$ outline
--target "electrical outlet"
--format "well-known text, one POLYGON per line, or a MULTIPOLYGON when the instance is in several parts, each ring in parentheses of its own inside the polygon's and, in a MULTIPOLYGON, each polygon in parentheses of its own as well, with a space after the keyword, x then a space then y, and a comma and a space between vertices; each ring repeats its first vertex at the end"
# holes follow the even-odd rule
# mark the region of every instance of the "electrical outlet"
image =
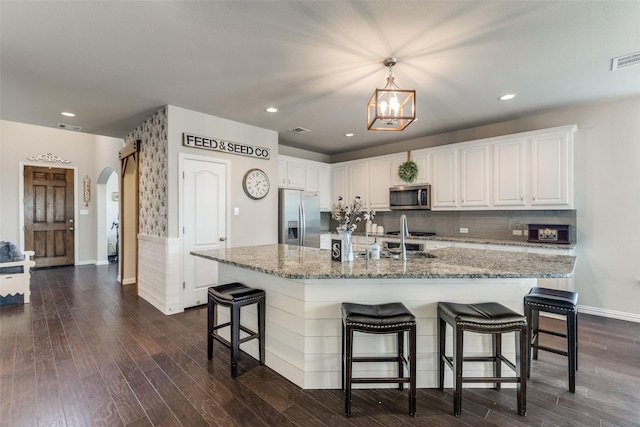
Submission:
POLYGON ((468 228, 460 228, 460 233, 468 233, 468 228))
POLYGON ((513 235, 515 235, 519 236, 523 235, 523 234, 522 230, 512 230, 513 235))

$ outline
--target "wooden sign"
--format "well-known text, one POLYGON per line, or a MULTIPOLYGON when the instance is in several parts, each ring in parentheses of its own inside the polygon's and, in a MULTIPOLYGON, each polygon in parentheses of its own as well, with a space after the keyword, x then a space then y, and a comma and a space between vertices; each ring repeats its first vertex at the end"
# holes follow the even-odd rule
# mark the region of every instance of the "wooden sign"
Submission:
POLYGON ((183 133, 183 145, 189 147, 240 155, 263 159, 270 159, 270 149, 268 148, 255 146, 228 141, 185 133, 183 133))

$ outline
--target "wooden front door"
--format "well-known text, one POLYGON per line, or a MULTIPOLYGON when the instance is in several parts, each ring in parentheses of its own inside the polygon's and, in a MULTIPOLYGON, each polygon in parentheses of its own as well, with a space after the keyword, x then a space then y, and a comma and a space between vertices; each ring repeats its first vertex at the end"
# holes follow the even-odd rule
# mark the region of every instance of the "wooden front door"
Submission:
POLYGON ((33 250, 35 254, 34 259, 37 267, 46 267, 68 265, 74 265, 74 173, 72 169, 65 169, 44 167, 24 166, 24 174, 25 250, 33 250))

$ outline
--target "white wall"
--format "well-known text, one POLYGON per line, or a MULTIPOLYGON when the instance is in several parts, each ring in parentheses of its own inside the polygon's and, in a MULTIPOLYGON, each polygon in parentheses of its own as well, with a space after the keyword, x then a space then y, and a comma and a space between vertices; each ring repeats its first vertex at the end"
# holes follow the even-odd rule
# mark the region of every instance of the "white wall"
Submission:
POLYGON ((445 144, 577 123, 578 130, 575 136, 575 199, 577 214, 578 240, 577 244, 576 289, 579 293, 579 303, 583 312, 631 320, 640 322, 640 228, 637 223, 640 216, 640 96, 623 100, 559 109, 523 118, 379 147, 369 150, 360 150, 331 157, 332 162, 362 158, 445 144))
MULTIPOLYGON (((82 189, 82 178, 88 175, 91 179, 93 194, 96 189, 95 184, 99 174, 107 165, 119 171, 118 151, 122 146, 122 139, 113 138, 7 121, 0 121, 0 138, 3 142, 0 146, 0 193, 2 197, 0 204, 0 238, 18 243, 22 232, 20 229, 19 206, 22 196, 19 192, 20 173, 19 168, 20 163, 66 168, 77 168, 79 181, 76 186, 80 193, 82 189), (68 164, 28 160, 27 157, 51 153, 71 162, 68 164)), ((76 222, 77 245, 75 253, 78 264, 93 263, 96 259, 96 201, 94 196, 86 208, 80 194, 78 194, 78 207, 89 211, 89 215, 77 215, 76 222)))
POLYGON ((178 199, 179 201, 178 153, 181 152, 222 159, 230 161, 231 168, 229 188, 230 192, 228 211, 230 217, 229 246, 244 246, 277 243, 277 186, 278 170, 277 166, 278 146, 278 136, 276 132, 168 105, 168 238, 178 237, 179 212, 178 199), (269 148, 271 151, 269 160, 260 159, 238 155, 193 148, 181 145, 184 132, 244 144, 269 148), (271 190, 265 198, 257 201, 248 198, 242 188, 242 180, 246 171, 252 168, 260 168, 266 172, 271 182, 271 190), (239 208, 240 216, 232 215, 235 207, 239 208))

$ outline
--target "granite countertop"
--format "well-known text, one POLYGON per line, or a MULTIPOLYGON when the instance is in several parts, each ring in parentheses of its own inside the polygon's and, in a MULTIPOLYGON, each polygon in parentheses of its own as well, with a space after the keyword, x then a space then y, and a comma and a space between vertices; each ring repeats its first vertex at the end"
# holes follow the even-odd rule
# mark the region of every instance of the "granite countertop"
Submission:
POLYGON ((191 252, 192 255, 277 276, 294 279, 377 278, 405 279, 420 278, 555 278, 572 277, 575 265, 576 257, 565 255, 553 255, 450 247, 429 251, 435 258, 417 257, 409 258, 406 262, 390 258, 382 258, 376 261, 357 258, 352 262, 343 263, 331 260, 331 251, 321 249, 278 244, 266 245, 191 252))
MULTIPOLYGON (((529 247, 534 247, 552 249, 563 249, 570 250, 575 248, 576 244, 574 243, 565 244, 529 242, 525 240, 512 240, 485 238, 463 237, 457 236, 453 237, 436 235, 437 236, 414 236, 406 237, 406 239, 411 240, 439 241, 444 242, 455 242, 481 244, 488 244, 508 246, 529 247)), ((369 233, 369 237, 379 237, 387 239, 400 239, 400 237, 396 235, 369 233)), ((359 236, 365 236, 365 232, 355 232, 352 234, 359 236)))

